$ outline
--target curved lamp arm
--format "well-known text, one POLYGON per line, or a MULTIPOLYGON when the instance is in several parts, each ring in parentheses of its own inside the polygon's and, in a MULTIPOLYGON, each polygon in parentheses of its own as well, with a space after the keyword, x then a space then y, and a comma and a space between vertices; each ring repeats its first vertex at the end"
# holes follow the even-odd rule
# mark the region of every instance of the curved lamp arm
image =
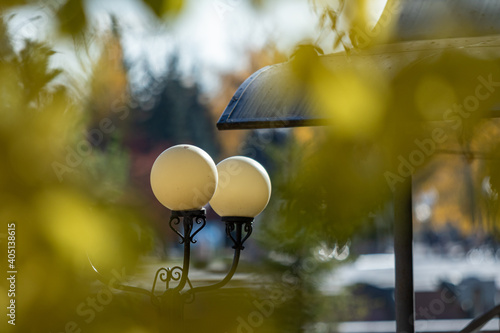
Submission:
POLYGON ((244 249, 243 243, 249 238, 253 230, 252 226, 253 218, 241 217, 222 217, 222 221, 226 223, 226 234, 234 242, 233 249, 235 249, 232 265, 230 269, 223 280, 214 284, 205 286, 196 287, 186 291, 186 294, 211 291, 218 289, 226 285, 232 278, 237 268, 239 261, 241 251, 244 249), (247 234, 243 238, 243 230, 247 234), (235 237, 231 234, 235 230, 235 237))
POLYGON ((97 279, 104 284, 116 289, 143 294, 149 296, 154 304, 157 305, 159 304, 157 299, 155 295, 151 292, 145 289, 121 284, 118 280, 112 282, 112 279, 106 279, 97 269, 93 264, 90 258, 87 253, 87 257, 91 266, 93 270, 96 274, 97 279))
POLYGON ((193 287, 188 277, 190 261, 190 247, 191 243, 196 243, 194 237, 206 224, 205 210, 193 210, 191 211, 172 211, 172 215, 169 222, 171 229, 181 238, 180 243, 184 245, 184 259, 182 267, 177 266, 169 268, 159 268, 156 273, 151 291, 142 288, 124 285, 117 281, 112 282, 104 277, 93 264, 88 255, 87 256, 90 264, 95 273, 98 280, 107 285, 116 289, 138 293, 146 295, 150 297, 153 304, 161 307, 162 299, 166 294, 181 294, 187 296, 194 296, 195 293, 216 290, 226 285, 233 277, 238 265, 241 252, 244 248, 243 244, 250 236, 253 230, 252 226, 253 218, 245 217, 222 217, 222 221, 226 223, 226 235, 233 241, 234 257, 229 271, 223 279, 215 284, 193 288, 193 287), (165 290, 161 296, 155 296, 155 290, 158 280, 165 282, 165 290), (183 233, 179 232, 175 226, 180 224, 182 219, 183 233), (171 281, 180 281, 173 289, 169 285, 171 281), (196 224, 200 225, 193 233, 193 226, 196 224), (186 283, 191 288, 183 292, 186 283))
POLYGON ((239 260, 240 254, 240 250, 235 250, 235 252, 233 260, 231 267, 229 271, 226 275, 223 280, 214 284, 205 286, 195 287, 186 291, 185 293, 188 294, 201 292, 205 292, 215 290, 221 288, 227 284, 230 281, 234 274, 237 268, 239 260))

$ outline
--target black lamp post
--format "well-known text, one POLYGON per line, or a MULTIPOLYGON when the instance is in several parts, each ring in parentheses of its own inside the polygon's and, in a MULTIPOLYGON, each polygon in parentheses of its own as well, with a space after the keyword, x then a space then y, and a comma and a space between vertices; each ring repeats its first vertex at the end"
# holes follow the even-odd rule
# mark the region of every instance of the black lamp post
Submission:
MULTIPOLYGON (((151 290, 119 284, 112 285, 121 290, 141 293, 149 296, 153 305, 159 308, 161 316, 169 322, 170 327, 180 328, 182 324, 184 304, 194 299, 196 293, 210 291, 223 287, 231 280, 237 268, 241 252, 244 248, 243 244, 251 236, 254 217, 264 210, 270 200, 271 186, 269 176, 263 167, 252 159, 240 156, 230 157, 216 165, 208 154, 199 148, 189 145, 178 145, 168 149, 158 156, 151 170, 151 186, 156 197, 163 205, 172 210, 169 226, 180 238, 180 242, 184 247, 184 254, 182 266, 162 267, 156 271, 151 290), (194 287, 189 278, 191 251, 191 244, 197 243, 195 236, 206 226, 206 213, 203 207, 209 202, 225 224, 226 235, 233 241, 234 256, 232 264, 224 279, 214 284, 194 287), (164 282, 164 288, 158 287, 164 282), (159 294, 156 289, 162 290, 159 294)), ((93 267, 102 281, 102 275, 93 267)))

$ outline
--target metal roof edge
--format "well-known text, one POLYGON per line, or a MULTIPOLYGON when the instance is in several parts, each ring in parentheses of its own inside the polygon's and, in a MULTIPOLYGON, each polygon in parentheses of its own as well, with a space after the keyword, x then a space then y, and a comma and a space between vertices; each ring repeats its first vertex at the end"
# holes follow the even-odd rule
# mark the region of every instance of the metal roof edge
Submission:
POLYGON ((280 119, 272 120, 274 119, 258 120, 249 120, 233 122, 231 120, 223 122, 218 121, 217 126, 218 130, 247 129, 258 129, 281 128, 295 127, 316 126, 323 126, 327 125, 328 121, 327 119, 316 118, 312 119, 302 118, 297 118, 293 119, 288 119, 284 120, 280 119))
POLYGON ((260 69, 247 78, 238 88, 223 112, 217 123, 217 127, 219 128, 219 124, 228 122, 229 118, 236 107, 240 99, 243 95, 248 87, 251 85, 254 80, 264 72, 278 65, 273 65, 264 67, 260 69))

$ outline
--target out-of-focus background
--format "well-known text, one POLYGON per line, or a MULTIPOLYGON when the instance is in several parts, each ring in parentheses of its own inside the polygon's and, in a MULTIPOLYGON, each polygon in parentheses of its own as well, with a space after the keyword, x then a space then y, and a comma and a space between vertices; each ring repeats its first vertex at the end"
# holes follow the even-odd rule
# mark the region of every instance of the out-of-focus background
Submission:
MULTIPOLYGON (((210 154, 216 163, 234 154, 257 159, 269 172, 273 186, 272 202, 254 223, 255 231, 245 248, 237 274, 226 288, 199 296, 184 310, 188 332, 353 332, 394 331, 393 185, 414 171, 415 288, 418 325, 439 321, 447 327, 464 326, 470 319, 500 303, 499 144, 500 122, 480 117, 498 106, 500 79, 498 47, 474 53, 447 49, 428 62, 423 47, 414 65, 408 68, 395 63, 391 75, 355 59, 369 48, 415 40, 442 40, 472 44, 464 39, 500 34, 494 25, 483 25, 477 20, 466 21, 448 1, 434 1, 445 14, 435 18, 435 8, 414 8, 405 1, 345 0, 68 0, 26 1, 10 0, 0 3, 0 222, 2 277, 0 285, 1 332, 167 332, 169 323, 159 316, 147 297, 116 290, 98 281, 88 259, 105 275, 149 290, 157 267, 177 265, 182 258, 182 247, 167 225, 170 212, 154 198, 149 182, 150 169, 156 157, 168 147, 182 143, 195 144, 210 154), (287 61, 306 95, 316 101, 316 112, 333 120, 329 126, 255 130, 217 131, 215 123, 239 86, 258 68, 287 61), (16 224, 16 326, 8 324, 8 224, 16 224), (334 70, 322 63, 320 55, 343 51, 347 66, 334 70), (477 94, 478 84, 488 96, 468 109, 468 96, 477 94), (439 140, 429 141, 439 129, 439 140)), ((208 222, 193 248, 192 284, 200 285, 221 280, 232 261, 232 252, 219 217, 208 207, 208 222)), ((455 5, 467 12, 468 1, 456 1, 455 5)))

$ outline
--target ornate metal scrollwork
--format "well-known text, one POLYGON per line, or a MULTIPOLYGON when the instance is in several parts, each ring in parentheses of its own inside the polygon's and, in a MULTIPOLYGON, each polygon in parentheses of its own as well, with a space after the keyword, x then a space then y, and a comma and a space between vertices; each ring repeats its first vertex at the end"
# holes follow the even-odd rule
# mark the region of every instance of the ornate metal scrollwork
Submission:
POLYGON ((194 218, 194 222, 197 224, 200 224, 200 227, 190 236, 190 240, 192 244, 197 243, 197 240, 194 239, 194 237, 200 230, 204 228, 206 224, 206 220, 205 216, 198 216, 194 218))
POLYGON ((205 210, 203 209, 201 210, 177 211, 172 211, 169 223, 170 228, 181 238, 180 244, 183 244, 187 241, 193 243, 193 244, 197 242, 193 237, 206 226, 206 219, 205 210), (175 226, 179 225, 181 221, 181 217, 182 218, 184 233, 183 235, 175 226), (194 224, 201 225, 194 233, 192 232, 194 224))
POLYGON ((226 222, 226 234, 233 242, 235 244, 238 242, 233 238, 232 233, 235 229, 235 223, 231 222, 226 222))
POLYGON ((249 238, 253 230, 252 223, 254 218, 242 217, 223 217, 222 219, 226 224, 226 233, 228 237, 234 242, 233 249, 242 250, 244 249, 243 243, 249 238), (245 232, 245 236, 243 238, 243 231, 245 232), (235 234, 233 237, 233 233, 235 234))
MULTIPOLYGON (((169 221, 169 226, 180 238, 180 243, 184 245, 184 258, 182 266, 177 266, 164 268, 160 268, 156 271, 151 291, 135 287, 120 285, 115 287, 119 289, 141 293, 150 296, 152 303, 161 308, 166 305, 165 300, 178 297, 184 303, 189 303, 193 301, 196 293, 218 289, 227 284, 234 274, 238 265, 240 253, 244 248, 243 244, 250 236, 253 230, 252 226, 253 218, 239 217, 223 217, 222 220, 226 225, 226 234, 232 240, 235 251, 232 265, 229 271, 223 280, 211 285, 195 287, 194 288, 188 276, 190 263, 190 244, 198 242, 193 238, 206 226, 206 220, 205 209, 200 210, 180 211, 173 211, 169 221), (158 281, 164 282, 165 287, 162 294, 155 294, 158 281), (177 282, 175 286, 171 286, 172 281, 177 282), (198 226, 194 231, 194 225, 198 226), (187 283, 188 288, 185 287, 187 283)), ((97 274, 99 272, 94 268, 97 274)))
POLYGON ((181 220, 179 216, 173 216, 173 214, 170 218, 169 223, 170 228, 181 238, 180 244, 182 244, 184 241, 184 236, 173 226, 176 225, 180 225, 178 224, 182 221, 181 220))
POLYGON ((242 244, 249 238, 252 233, 253 229, 252 222, 245 222, 244 229, 244 230, 246 233, 246 235, 241 242, 242 244))
POLYGON ((165 282, 165 287, 167 290, 170 289, 170 282, 173 281, 177 281, 181 280, 182 276, 183 270, 181 267, 177 266, 173 267, 163 268, 158 269, 155 275, 151 292, 154 294, 158 277, 160 281, 165 282))

